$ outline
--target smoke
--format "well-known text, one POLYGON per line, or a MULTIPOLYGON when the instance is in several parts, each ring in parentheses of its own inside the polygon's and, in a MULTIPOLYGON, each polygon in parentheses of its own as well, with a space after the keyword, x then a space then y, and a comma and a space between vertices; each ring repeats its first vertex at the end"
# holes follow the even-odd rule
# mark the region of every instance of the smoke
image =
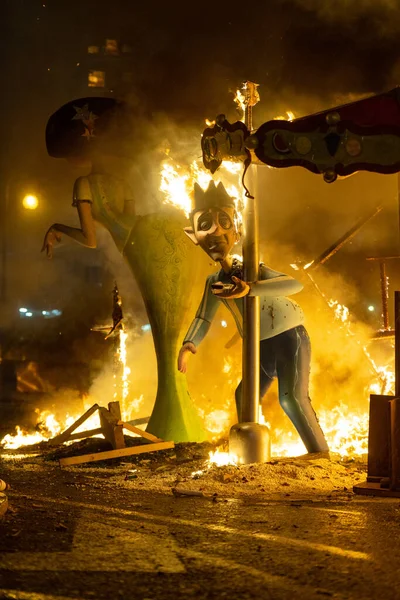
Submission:
POLYGON ((333 22, 345 28, 353 26, 355 21, 360 21, 363 19, 373 19, 377 28, 382 27, 382 34, 393 34, 395 29, 399 23, 399 13, 398 15, 399 4, 398 0, 326 0, 322 3, 317 0, 295 0, 295 2, 304 10, 314 13, 321 19, 328 22, 333 22))

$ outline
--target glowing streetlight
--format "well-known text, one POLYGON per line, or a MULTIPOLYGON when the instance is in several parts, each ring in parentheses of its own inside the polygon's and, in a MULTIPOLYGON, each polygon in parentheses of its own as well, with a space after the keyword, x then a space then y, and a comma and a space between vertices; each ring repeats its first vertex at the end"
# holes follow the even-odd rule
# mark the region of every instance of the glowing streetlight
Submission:
POLYGON ((39 201, 37 196, 33 194, 28 194, 26 195, 25 195, 22 201, 23 207, 26 209, 30 210, 34 210, 38 207, 39 201))

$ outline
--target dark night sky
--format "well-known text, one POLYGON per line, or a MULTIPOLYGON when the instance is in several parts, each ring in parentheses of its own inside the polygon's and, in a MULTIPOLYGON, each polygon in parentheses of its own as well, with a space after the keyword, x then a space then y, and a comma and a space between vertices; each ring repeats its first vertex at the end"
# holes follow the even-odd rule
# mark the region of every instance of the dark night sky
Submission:
MULTIPOLYGON (((151 124, 161 111, 175 124, 178 138, 203 130, 204 119, 224 111, 232 121, 236 116, 231 93, 245 78, 259 82, 262 102, 255 110, 255 126, 287 109, 299 116, 366 94, 390 89, 398 84, 400 72, 400 19, 399 2, 395 0, 323 0, 267 0, 249 3, 221 1, 217 3, 104 1, 98 0, 3 0, 1 12, 6 24, 2 70, 4 90, 0 98, 3 136, 2 154, 2 177, 4 182, 12 169, 31 177, 33 172, 47 188, 47 203, 35 223, 20 224, 34 255, 50 222, 72 219, 70 196, 73 180, 78 174, 59 161, 47 157, 44 145, 44 130, 47 118, 63 103, 78 95, 80 73, 76 63, 84 61, 87 45, 95 39, 114 38, 123 39, 132 45, 135 59, 134 93, 138 124, 151 124)), ((372 296, 377 294, 374 277, 365 270, 364 256, 376 252, 397 252, 396 181, 394 177, 359 175, 329 187, 317 177, 298 169, 282 172, 262 171, 261 180, 265 181, 266 197, 261 210, 261 232, 271 243, 289 245, 301 256, 315 256, 350 227, 360 216, 382 201, 388 210, 370 230, 332 262, 332 268, 355 274, 355 284, 373 289, 372 296)), ((138 145, 138 156, 147 150, 138 145)), ((38 252, 36 261, 44 260, 38 252)))

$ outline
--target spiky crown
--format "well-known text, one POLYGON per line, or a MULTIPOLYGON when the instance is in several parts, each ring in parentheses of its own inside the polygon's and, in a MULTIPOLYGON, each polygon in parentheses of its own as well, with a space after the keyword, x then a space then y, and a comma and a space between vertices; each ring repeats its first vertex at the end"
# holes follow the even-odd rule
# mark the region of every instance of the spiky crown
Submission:
POLYGON ((214 207, 235 206, 233 198, 229 195, 221 181, 216 186, 214 181, 211 180, 207 189, 203 190, 198 183, 194 183, 194 206, 192 212, 192 214, 199 211, 207 210, 214 207))

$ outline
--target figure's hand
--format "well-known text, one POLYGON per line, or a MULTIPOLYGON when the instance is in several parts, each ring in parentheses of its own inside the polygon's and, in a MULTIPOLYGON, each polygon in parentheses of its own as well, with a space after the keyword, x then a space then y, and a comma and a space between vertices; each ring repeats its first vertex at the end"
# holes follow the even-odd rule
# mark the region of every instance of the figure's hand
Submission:
POLYGON ((197 351, 196 346, 191 342, 187 342, 181 347, 178 358, 178 370, 183 373, 186 373, 187 369, 187 361, 190 354, 195 354, 197 351))
POLYGON ((230 299, 240 298, 245 296, 250 292, 250 287, 247 283, 240 279, 232 275, 233 286, 227 289, 224 289, 224 284, 218 282, 212 286, 212 293, 217 296, 221 298, 230 299), (218 286, 222 286, 219 289, 218 286))
POLYGON ((43 245, 41 251, 46 251, 46 254, 49 259, 52 258, 53 252, 53 245, 57 242, 61 242, 61 234, 52 227, 50 227, 45 236, 43 245))

